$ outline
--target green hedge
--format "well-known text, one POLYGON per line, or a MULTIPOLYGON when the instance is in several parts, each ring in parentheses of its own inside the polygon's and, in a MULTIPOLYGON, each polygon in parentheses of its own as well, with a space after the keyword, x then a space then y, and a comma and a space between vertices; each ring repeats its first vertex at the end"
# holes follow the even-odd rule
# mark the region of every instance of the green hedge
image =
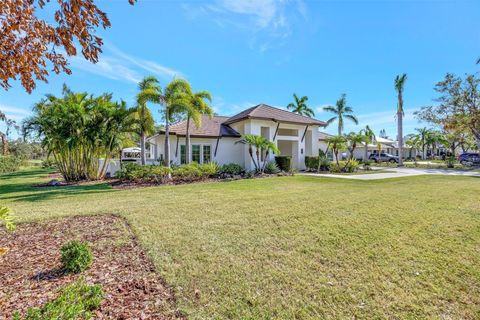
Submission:
POLYGON ((291 157, 289 156, 276 156, 275 159, 275 161, 280 170, 287 172, 289 172, 291 168, 291 157))

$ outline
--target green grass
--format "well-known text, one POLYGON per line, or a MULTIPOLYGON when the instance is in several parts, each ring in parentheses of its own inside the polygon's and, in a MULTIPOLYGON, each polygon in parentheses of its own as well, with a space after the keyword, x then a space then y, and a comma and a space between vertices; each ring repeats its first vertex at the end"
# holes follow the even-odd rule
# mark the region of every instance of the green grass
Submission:
POLYGON ((56 217, 81 214, 116 213, 126 217, 154 261, 158 271, 175 290, 179 307, 192 319, 218 318, 267 319, 317 318, 338 319, 364 318, 419 319, 474 319, 480 317, 480 179, 473 177, 420 176, 396 179, 366 181, 300 176, 146 188, 130 190, 115 190, 105 185, 84 186, 50 189, 34 189, 29 186, 43 179, 46 172, 37 168, 6 176, 0 176, 0 202, 6 202, 20 221, 44 220, 56 217))

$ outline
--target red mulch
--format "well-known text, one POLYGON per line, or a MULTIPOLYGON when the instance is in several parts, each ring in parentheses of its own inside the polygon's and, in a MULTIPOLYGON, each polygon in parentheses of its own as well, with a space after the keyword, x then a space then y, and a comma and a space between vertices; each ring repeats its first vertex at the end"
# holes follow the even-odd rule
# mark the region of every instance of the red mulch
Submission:
POLYGON ((20 224, 14 233, 0 232, 0 247, 9 247, 9 252, 0 258, 0 319, 9 319, 15 310, 25 311, 29 307, 38 307, 55 298, 60 288, 75 281, 83 276, 88 283, 103 285, 104 298, 100 307, 96 313, 96 319, 171 319, 182 318, 175 307, 175 299, 172 291, 154 271, 154 266, 140 247, 130 228, 123 219, 109 215, 104 216, 76 217, 52 221, 40 224, 20 224), (64 274, 61 270, 60 248, 64 243, 73 239, 77 239, 89 242, 95 258, 91 268, 79 275, 64 274))

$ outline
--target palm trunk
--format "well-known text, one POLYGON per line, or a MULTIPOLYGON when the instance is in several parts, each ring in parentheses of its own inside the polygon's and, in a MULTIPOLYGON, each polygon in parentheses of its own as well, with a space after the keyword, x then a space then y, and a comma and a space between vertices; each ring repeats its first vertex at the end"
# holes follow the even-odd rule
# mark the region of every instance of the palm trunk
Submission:
POLYGON ((248 150, 253 163, 254 163, 255 169, 257 169, 257 165, 255 161, 255 159, 253 155, 253 150, 251 145, 249 145, 249 149, 248 150))
POLYGON ((260 169, 261 162, 260 161, 260 152, 258 147, 256 147, 256 155, 258 166, 257 168, 256 166, 256 168, 257 173, 260 169))
POLYGON ((190 137, 190 116, 187 116, 187 120, 186 135, 185 154, 186 160, 185 160, 188 165, 191 161, 191 156, 190 137))
POLYGON ((168 108, 166 108, 165 115, 165 137, 164 154, 165 152, 164 166, 171 168, 170 167, 170 144, 169 135, 170 131, 169 116, 168 108))
POLYGON ((141 133, 141 164, 144 165, 146 164, 146 158, 145 151, 146 139, 144 130, 142 128, 141 133))
POLYGON ((364 158, 364 162, 368 160, 368 142, 365 143, 364 158))
POLYGON ((262 173, 264 173, 266 165, 268 161, 268 157, 270 153, 268 148, 266 151, 266 152, 263 165, 262 168, 262 173))
POLYGON ((402 112, 398 112, 397 114, 398 134, 398 151, 399 155, 398 164, 399 166, 403 166, 403 114, 402 112))

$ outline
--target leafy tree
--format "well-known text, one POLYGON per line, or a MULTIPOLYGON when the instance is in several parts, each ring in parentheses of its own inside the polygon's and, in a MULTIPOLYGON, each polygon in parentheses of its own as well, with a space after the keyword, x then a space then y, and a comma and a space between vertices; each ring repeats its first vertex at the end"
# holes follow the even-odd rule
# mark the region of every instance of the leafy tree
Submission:
MULTIPOLYGON (((70 75, 71 71, 68 67, 67 56, 77 56, 77 44, 85 59, 94 63, 98 62, 98 58, 103 44, 102 40, 95 32, 100 25, 103 29, 110 27, 110 22, 105 13, 99 9, 93 0, 58 0, 54 1, 38 0, 3 0, 0 6, 0 19, 1 23, 0 42, 0 86, 7 90, 11 85, 8 81, 18 79, 29 94, 35 87, 35 80, 47 81, 50 68, 57 74, 64 72, 70 75), (50 3, 57 1, 58 5, 50 3)), ((136 0, 128 0, 131 5, 136 0)))
POLYGON ((340 167, 339 161, 339 157, 338 155, 341 150, 345 150, 346 148, 346 144, 347 140, 344 136, 340 135, 336 135, 338 136, 332 136, 327 138, 326 141, 328 145, 332 150, 333 154, 334 154, 336 163, 338 168, 340 167))
POLYGON ((406 138, 405 145, 408 147, 409 151, 409 158, 414 158, 414 162, 416 163, 417 156, 413 157, 413 150, 417 150, 422 148, 421 147, 420 140, 418 139, 418 135, 412 134, 410 134, 406 136, 406 138))
POLYGON ((150 76, 144 78, 138 85, 139 92, 137 95, 137 105, 135 109, 135 113, 136 125, 139 132, 140 137, 141 159, 141 164, 145 166, 146 160, 145 152, 146 146, 146 135, 152 134, 155 130, 154 125, 154 120, 151 112, 147 105, 148 99, 147 100, 148 95, 144 93, 150 90, 157 90, 158 80, 154 77, 150 76))
POLYGON ((56 97, 52 95, 48 95, 34 106, 34 115, 26 121, 25 126, 26 133, 35 133, 42 141, 43 146, 47 149, 48 153, 52 154, 59 169, 65 180, 71 181, 100 179, 104 177, 110 160, 121 150, 126 134, 134 130, 134 120, 132 116, 132 110, 127 109, 125 102, 113 102, 109 93, 97 97, 84 93, 74 93, 64 85, 62 97, 56 97), (99 167, 99 161, 102 157, 104 161, 103 166, 99 167))
POLYGON ((414 138, 417 142, 416 144, 420 146, 422 151, 422 159, 426 159, 426 146, 428 146, 428 136, 430 132, 430 130, 425 127, 423 128, 418 128, 414 129, 418 132, 413 136, 416 138, 414 138))
POLYGON ((344 128, 344 119, 348 119, 357 125, 359 120, 353 115, 353 109, 349 106, 347 106, 346 98, 346 94, 342 94, 340 99, 337 101, 335 106, 327 106, 322 109, 325 111, 330 112, 334 114, 332 118, 327 121, 327 126, 337 120, 338 122, 338 135, 342 135, 342 132, 344 128))
POLYGON ((396 76, 394 83, 395 89, 397 93, 398 102, 397 107, 397 138, 398 144, 399 162, 399 166, 403 166, 403 122, 404 110, 403 105, 404 103, 403 98, 404 86, 407 79, 407 74, 404 74, 396 76))
POLYGON ((480 147, 480 79, 475 75, 468 75, 463 79, 448 72, 443 81, 436 84, 435 89, 440 95, 436 100, 439 104, 435 106, 430 106, 424 107, 416 114, 419 119, 429 122, 441 128, 445 131, 458 130, 468 130, 472 135, 476 141, 477 147, 480 147))
POLYGON ((363 129, 362 128, 361 132, 365 137, 365 143, 364 156, 364 160, 367 160, 368 158, 368 145, 374 143, 376 137, 374 132, 368 125, 363 129))
POLYGON ((306 102, 308 100, 308 96, 299 97, 295 94, 293 94, 294 100, 294 102, 287 105, 287 109, 291 110, 294 113, 296 113, 300 115, 309 117, 311 118, 315 116, 314 112, 311 108, 310 109, 306 103, 306 102))

